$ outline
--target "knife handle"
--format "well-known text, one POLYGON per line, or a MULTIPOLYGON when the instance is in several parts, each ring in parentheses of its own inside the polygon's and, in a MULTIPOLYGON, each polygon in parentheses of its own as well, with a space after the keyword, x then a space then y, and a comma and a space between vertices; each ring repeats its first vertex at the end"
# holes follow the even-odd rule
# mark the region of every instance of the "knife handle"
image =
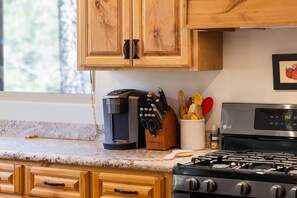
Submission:
POLYGON ((153 115, 152 113, 151 117, 157 125, 157 129, 160 129, 162 125, 161 126, 161 122, 154 113, 153 115))
POLYGON ((155 104, 159 110, 163 115, 167 112, 166 111, 162 103, 159 99, 156 99, 155 104))
POLYGON ((161 121, 163 118, 163 116, 157 108, 155 104, 151 104, 152 107, 154 112, 160 119, 161 121))
POLYGON ((164 91, 163 92, 162 88, 159 87, 158 90, 159 95, 160 93, 160 99, 163 103, 166 110, 168 111, 170 108, 168 105, 166 97, 164 91))

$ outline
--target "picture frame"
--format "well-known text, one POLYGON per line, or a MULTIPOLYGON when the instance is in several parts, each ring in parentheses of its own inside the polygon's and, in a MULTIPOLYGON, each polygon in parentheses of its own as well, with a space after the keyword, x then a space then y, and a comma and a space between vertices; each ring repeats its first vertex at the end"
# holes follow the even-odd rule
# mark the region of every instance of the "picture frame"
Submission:
POLYGON ((273 78, 274 90, 293 90, 297 89, 297 54, 274 54, 272 55, 273 69, 273 78))

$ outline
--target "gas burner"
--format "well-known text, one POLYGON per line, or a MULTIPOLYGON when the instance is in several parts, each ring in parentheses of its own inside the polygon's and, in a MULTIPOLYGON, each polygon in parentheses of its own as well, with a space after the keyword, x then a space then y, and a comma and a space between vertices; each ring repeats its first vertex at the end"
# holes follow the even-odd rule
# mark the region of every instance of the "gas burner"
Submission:
POLYGON ((237 152, 225 150, 224 151, 220 150, 221 151, 216 151, 210 154, 205 154, 207 155, 192 158, 192 165, 196 166, 197 168, 202 167, 207 167, 217 169, 225 169, 237 171, 242 171, 240 170, 255 172, 270 173, 274 171, 283 172, 286 167, 295 167, 292 165, 296 165, 297 170, 297 165, 296 156, 291 154, 283 153, 265 153, 249 151, 247 152, 237 152))
POLYGON ((289 174, 292 175, 297 175, 297 170, 293 170, 289 171, 289 174))
POLYGON ((297 175, 297 165, 290 165, 292 166, 288 166, 285 168, 285 172, 291 175, 297 175))
POLYGON ((217 169, 229 168, 229 165, 227 164, 213 164, 212 168, 219 168, 217 169))

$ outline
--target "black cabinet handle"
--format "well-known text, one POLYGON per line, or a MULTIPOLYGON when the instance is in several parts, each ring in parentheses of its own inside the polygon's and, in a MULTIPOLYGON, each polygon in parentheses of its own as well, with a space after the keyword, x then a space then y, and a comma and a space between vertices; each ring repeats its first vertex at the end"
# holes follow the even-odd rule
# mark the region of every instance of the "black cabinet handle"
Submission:
POLYGON ((65 184, 63 183, 54 183, 48 182, 44 182, 44 185, 53 186, 60 186, 65 187, 65 184))
POLYGON ((130 40, 124 40, 123 50, 124 58, 125 59, 130 59, 130 40))
POLYGON ((122 194, 131 194, 138 195, 138 191, 127 191, 119 189, 114 189, 114 192, 122 194))
POLYGON ((133 40, 132 44, 133 42, 133 47, 132 52, 133 50, 133 59, 139 59, 139 57, 136 52, 136 48, 139 41, 139 39, 133 39, 133 40))

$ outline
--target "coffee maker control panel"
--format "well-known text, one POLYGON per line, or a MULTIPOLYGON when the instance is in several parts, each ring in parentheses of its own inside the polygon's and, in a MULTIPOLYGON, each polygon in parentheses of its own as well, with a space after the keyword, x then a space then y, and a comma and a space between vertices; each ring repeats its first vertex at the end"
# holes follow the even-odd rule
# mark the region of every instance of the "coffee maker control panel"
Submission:
POLYGON ((118 96, 124 93, 128 92, 135 91, 135 89, 117 89, 119 90, 115 90, 108 93, 107 96, 118 96))

